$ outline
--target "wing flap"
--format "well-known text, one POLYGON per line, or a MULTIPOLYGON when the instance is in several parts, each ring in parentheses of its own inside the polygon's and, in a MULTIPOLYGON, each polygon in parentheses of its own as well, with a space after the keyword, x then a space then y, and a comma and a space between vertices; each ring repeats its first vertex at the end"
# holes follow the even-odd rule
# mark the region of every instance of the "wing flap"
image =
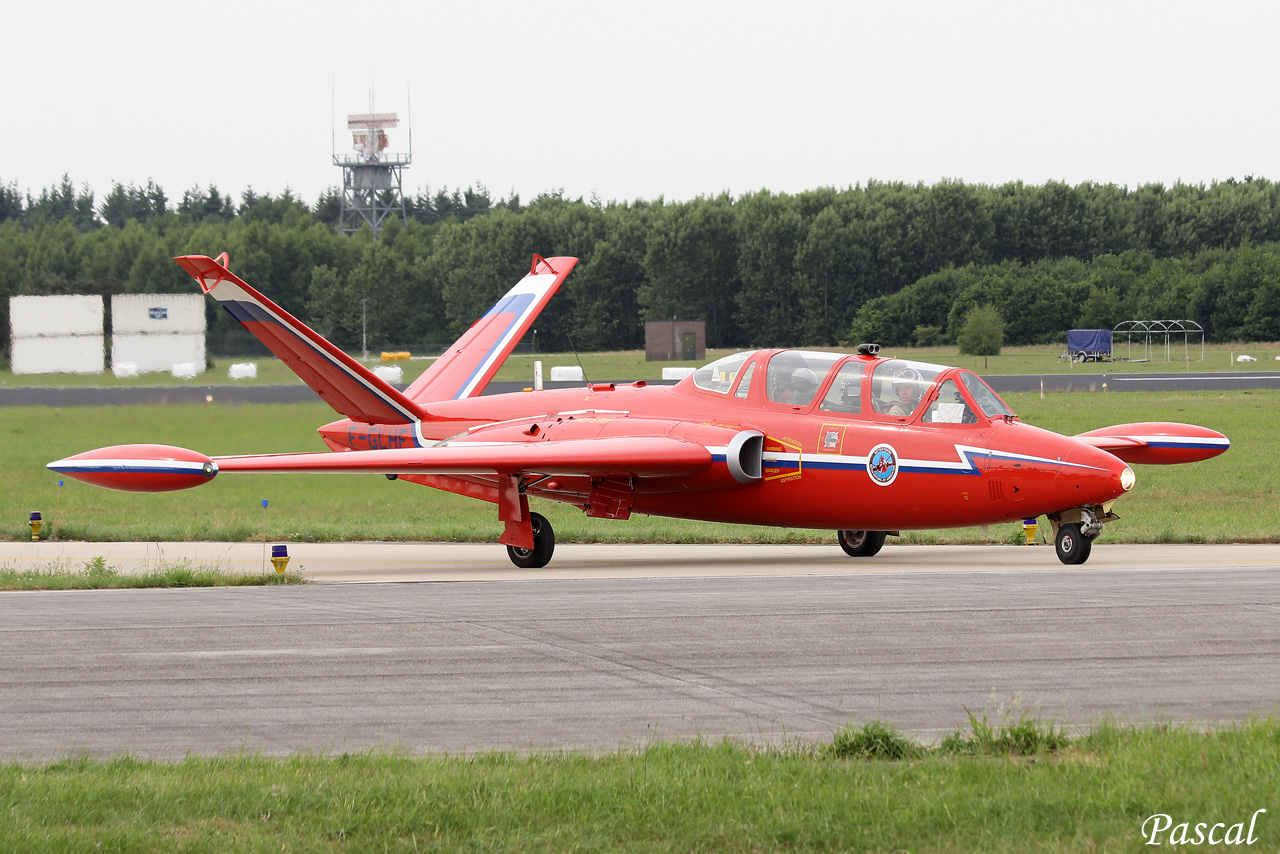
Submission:
POLYGON ((620 474, 638 477, 678 477, 694 475, 712 466, 712 451, 696 443, 668 437, 622 437, 558 442, 502 443, 458 442, 443 446, 362 451, 212 457, 220 472, 272 472, 480 475, 531 473, 546 475, 593 475, 620 474))
POLYGON ((1201 426, 1171 422, 1144 422, 1117 425, 1079 434, 1074 438, 1110 453, 1128 464, 1177 464, 1195 462, 1215 457, 1229 449, 1230 441, 1221 433, 1201 426))
POLYGON ((374 424, 397 424, 412 423, 425 417, 423 409, 363 366, 250 286, 212 258, 193 255, 173 259, 197 282, 204 293, 213 297, 238 321, 337 412, 351 419, 374 424))

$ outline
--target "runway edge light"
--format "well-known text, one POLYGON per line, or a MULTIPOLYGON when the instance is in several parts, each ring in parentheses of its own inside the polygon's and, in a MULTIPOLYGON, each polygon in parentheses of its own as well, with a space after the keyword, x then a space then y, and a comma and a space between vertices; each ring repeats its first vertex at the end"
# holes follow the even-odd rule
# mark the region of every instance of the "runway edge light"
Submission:
POLYGON ((271 562, 278 575, 284 575, 290 559, 288 554, 286 545, 272 545, 272 551, 271 562))
POLYGON ((31 531, 31 540, 36 542, 39 538, 39 533, 43 523, 42 519, 42 515, 40 511, 30 511, 29 524, 31 531))

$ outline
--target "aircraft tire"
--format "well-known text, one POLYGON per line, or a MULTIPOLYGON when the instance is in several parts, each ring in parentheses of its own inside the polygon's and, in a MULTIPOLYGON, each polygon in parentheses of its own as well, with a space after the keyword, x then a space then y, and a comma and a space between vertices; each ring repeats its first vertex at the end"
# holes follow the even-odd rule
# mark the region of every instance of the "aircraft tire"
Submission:
POLYGON ((837 534, 839 544, 846 554, 852 557, 871 557, 878 553, 883 546, 886 538, 886 531, 877 531, 839 530, 837 534))
POLYGON ((1080 524, 1069 524, 1061 526, 1055 539, 1055 551, 1060 561, 1067 565, 1077 565, 1085 563, 1091 552, 1092 540, 1082 535, 1080 524))
POLYGON ((513 564, 520 568, 542 568, 550 562, 554 551, 555 543, 554 531, 548 520, 537 512, 529 514, 534 540, 533 549, 524 549, 512 546, 507 546, 508 555, 513 564))

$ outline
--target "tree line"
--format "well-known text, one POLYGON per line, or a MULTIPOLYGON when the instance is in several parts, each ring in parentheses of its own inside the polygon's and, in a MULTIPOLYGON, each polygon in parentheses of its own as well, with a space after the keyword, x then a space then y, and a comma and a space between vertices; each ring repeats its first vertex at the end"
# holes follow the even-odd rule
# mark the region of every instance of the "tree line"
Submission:
MULTIPOLYGON (((20 294, 188 292, 192 285, 171 260, 174 255, 230 253, 232 270, 343 347, 358 348, 364 328, 371 348, 406 347, 423 353, 451 342, 528 268, 532 254, 578 256, 580 265, 538 322, 544 347, 582 350, 639 349, 645 320, 706 320, 708 346, 834 346, 868 340, 890 345, 954 343, 968 308, 991 304, 1004 316, 1006 344, 1061 340, 1069 327, 1109 328, 1127 319, 1192 319, 1204 326, 1211 340, 1280 340, 1280 184, 1253 177, 1205 185, 1009 184, 993 186, 944 181, 931 185, 878 182, 783 195, 764 190, 739 196, 606 203, 545 192, 529 202, 493 197, 485 187, 420 192, 406 201, 407 223, 390 220, 380 236, 336 233, 341 195, 331 189, 310 205, 287 190, 276 196, 245 190, 238 201, 214 188, 190 187, 175 204, 158 185, 114 185, 102 199, 67 179, 35 196, 0 182, 0 333, 8 344, 8 296, 20 294)), ((209 306, 211 349, 224 353, 238 345, 233 320, 209 306)))

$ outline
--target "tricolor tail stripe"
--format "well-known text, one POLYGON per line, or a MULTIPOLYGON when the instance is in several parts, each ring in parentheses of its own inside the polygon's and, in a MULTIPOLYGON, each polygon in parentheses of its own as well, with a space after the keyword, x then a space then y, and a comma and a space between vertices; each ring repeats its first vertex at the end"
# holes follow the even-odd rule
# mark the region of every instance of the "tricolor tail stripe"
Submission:
POLYGON ((202 290, 217 299, 230 314, 262 342, 338 413, 365 423, 400 424, 419 422, 426 414, 421 408, 325 339, 207 256, 182 256, 174 259, 200 284, 202 290))
POLYGON ((433 402, 469 398, 480 394, 562 283, 578 260, 571 257, 556 257, 545 259, 535 256, 531 271, 511 288, 422 374, 405 392, 405 397, 426 407, 433 402))
POLYGON ((495 361, 506 356, 510 348, 515 343, 510 340, 517 332, 521 321, 535 304, 535 294, 529 293, 509 294, 491 308, 481 320, 487 320, 494 324, 493 331, 497 333, 495 342, 484 355, 481 361, 465 380, 452 399, 459 399, 472 396, 475 392, 481 378, 493 367, 495 361), (504 314, 507 321, 505 326, 500 325, 504 314))

